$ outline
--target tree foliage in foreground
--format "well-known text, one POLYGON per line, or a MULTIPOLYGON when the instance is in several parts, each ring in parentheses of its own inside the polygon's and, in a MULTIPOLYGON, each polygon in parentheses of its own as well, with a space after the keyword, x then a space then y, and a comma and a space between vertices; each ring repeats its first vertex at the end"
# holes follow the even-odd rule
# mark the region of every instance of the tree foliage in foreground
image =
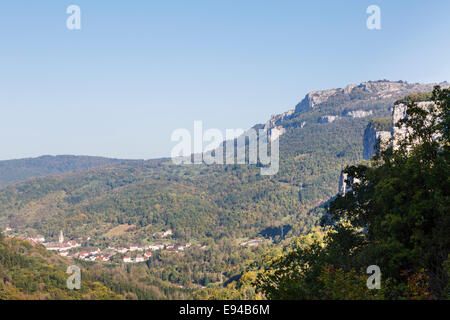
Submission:
POLYGON ((337 197, 330 205, 322 224, 330 229, 323 241, 316 241, 311 244, 299 244, 290 252, 272 261, 256 281, 258 288, 270 299, 448 299, 449 295, 450 202, 449 197, 450 170, 449 166, 450 90, 436 87, 430 97, 435 103, 426 108, 420 108, 413 100, 407 104, 407 117, 398 124, 410 127, 413 133, 400 142, 398 149, 389 148, 377 154, 370 165, 349 166, 345 172, 359 180, 346 195, 337 197), (371 265, 379 265, 382 274, 380 290, 368 290, 366 284, 366 268, 371 265))

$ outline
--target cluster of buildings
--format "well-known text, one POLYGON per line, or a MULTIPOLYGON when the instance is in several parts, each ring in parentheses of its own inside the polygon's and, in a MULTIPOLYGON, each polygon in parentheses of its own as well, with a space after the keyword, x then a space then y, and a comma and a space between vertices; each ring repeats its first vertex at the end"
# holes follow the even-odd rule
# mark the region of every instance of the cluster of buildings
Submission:
POLYGON ((161 238, 165 238, 169 236, 173 235, 173 234, 172 230, 168 229, 170 230, 158 232, 153 234, 153 236, 161 238))
POLYGON ((156 245, 148 246, 134 245, 130 245, 129 248, 121 247, 108 247, 109 250, 119 253, 124 254, 128 252, 132 252, 150 250, 160 250, 164 249, 164 245, 162 244, 154 244, 156 245))
POLYGON ((64 232, 60 231, 59 238, 58 242, 45 242, 45 241, 44 237, 40 236, 39 240, 41 244, 45 246, 48 249, 46 250, 59 251, 61 255, 66 256, 68 255, 68 251, 71 249, 76 248, 81 246, 82 245, 74 240, 72 240, 65 242, 64 239, 63 233, 64 232))
POLYGON ((124 254, 130 252, 143 251, 150 250, 148 251, 166 250, 173 251, 174 248, 176 252, 177 251, 182 251, 186 248, 190 247, 192 245, 191 243, 187 243, 184 245, 162 244, 164 243, 157 243, 153 244, 144 246, 140 245, 132 245, 131 244, 129 248, 119 247, 108 247, 108 249, 114 251, 118 253, 124 254))
POLYGON ((123 262, 126 263, 137 263, 146 261, 152 256, 152 252, 148 251, 143 254, 144 255, 139 254, 135 256, 135 258, 130 257, 132 256, 125 255, 123 258, 123 262))
MULTIPOLYGON (((74 240, 70 240, 65 243, 64 238, 62 231, 60 233, 58 242, 45 242, 45 236, 39 235, 32 237, 27 236, 27 237, 16 236, 12 236, 12 237, 29 242, 36 245, 41 244, 46 247, 47 250, 59 251, 61 253, 66 252, 71 249, 82 246, 82 245, 74 240)), ((12 231, 12 227, 6 227, 4 233, 8 233, 12 231)))
POLYGON ((108 262, 117 254, 114 252, 102 252, 98 247, 96 250, 90 251, 82 251, 74 254, 73 257, 82 260, 86 261, 99 262, 108 262))
MULTIPOLYGON (((93 250, 86 250, 70 254, 69 251, 75 248, 81 247, 81 243, 74 240, 65 241, 64 236, 61 230, 57 242, 46 242, 45 237, 40 235, 33 237, 16 237, 20 239, 28 241, 34 244, 42 244, 47 250, 58 251, 60 255, 71 258, 75 258, 86 261, 97 262, 108 262, 112 260, 112 258, 118 254, 123 254, 122 262, 127 263, 137 263, 147 261, 152 255, 152 251, 165 250, 169 252, 182 252, 187 248, 191 247, 192 243, 187 243, 183 245, 156 243, 144 246, 142 245, 131 245, 127 248, 123 247, 116 247, 110 246, 105 250, 103 251, 98 248, 93 250)), ((163 232, 158 232, 156 235, 162 238, 169 236, 173 234, 171 230, 168 230, 163 232)), ((12 232, 12 228, 7 226, 4 232, 7 233, 12 232)), ((207 248, 204 245, 202 249, 207 248)), ((83 237, 78 240, 82 241, 83 237)), ((83 240, 89 240, 89 238, 83 240)))
MULTIPOLYGON (((162 250, 166 250, 169 252, 181 252, 188 248, 193 244, 187 243, 184 245, 178 245, 176 246, 172 244, 167 244, 165 245, 161 243, 157 243, 152 245, 144 246, 131 246, 127 251, 123 252, 124 248, 116 248, 117 252, 124 253, 138 251, 146 251, 143 255, 138 253, 134 258, 128 254, 123 257, 123 262, 128 263, 134 263, 143 262, 149 259, 152 255, 152 251, 162 250)), ((109 249, 114 249, 113 247, 109 249)))
POLYGON ((130 245, 129 248, 109 246, 106 250, 103 251, 98 248, 94 250, 78 252, 71 256, 65 251, 60 251, 61 256, 73 257, 81 260, 95 262, 108 262, 112 260, 112 258, 118 254, 124 254, 122 261, 125 263, 138 263, 147 261, 152 255, 152 251, 162 250, 166 250, 170 252, 181 252, 190 247, 192 243, 187 243, 184 245, 177 245, 177 246, 170 244, 155 243, 155 244, 145 246, 137 245, 130 245))

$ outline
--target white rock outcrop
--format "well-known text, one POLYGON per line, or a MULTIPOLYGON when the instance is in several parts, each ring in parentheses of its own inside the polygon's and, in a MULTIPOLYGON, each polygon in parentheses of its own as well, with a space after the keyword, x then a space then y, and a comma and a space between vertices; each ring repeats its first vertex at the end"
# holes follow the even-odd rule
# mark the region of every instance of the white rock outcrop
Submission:
POLYGON ((325 115, 327 116, 323 116, 318 119, 318 122, 321 123, 331 123, 339 119, 340 118, 339 116, 331 115, 325 115))
POLYGON ((373 126, 369 124, 366 128, 364 132, 363 141, 363 157, 365 160, 369 160, 375 155, 376 151, 376 146, 379 140, 380 142, 381 149, 386 148, 388 142, 391 137, 391 131, 382 131, 378 130, 373 126))
POLYGON ((295 110, 293 109, 286 112, 276 115, 272 115, 270 119, 268 120, 264 126, 264 130, 268 130, 277 126, 279 122, 285 121, 291 119, 295 112, 295 110))
POLYGON ((373 111, 371 110, 367 111, 361 110, 353 110, 355 111, 350 111, 345 113, 346 118, 347 117, 356 118, 363 118, 369 116, 373 114, 373 111))
MULTIPOLYGON (((398 150, 400 146, 402 140, 406 139, 412 133, 412 129, 408 127, 404 124, 400 127, 396 124, 401 120, 407 118, 407 105, 403 103, 400 103, 395 105, 393 109, 392 115, 393 131, 392 129, 393 146, 394 150, 398 150)), ((435 103, 431 101, 423 101, 421 102, 416 102, 417 106, 423 109, 427 109, 435 103)), ((431 116, 428 116, 428 119, 431 120, 431 116)), ((435 136, 434 139, 438 139, 438 136, 435 136)))
POLYGON ((286 132, 286 130, 283 126, 279 125, 280 122, 285 121, 291 119, 295 112, 293 109, 288 111, 281 114, 276 115, 272 115, 271 117, 266 123, 263 128, 268 134, 270 141, 273 141, 278 138, 286 132))
POLYGON ((361 181, 357 178, 353 178, 355 177, 348 176, 348 174, 341 171, 341 173, 339 181, 339 193, 340 195, 344 195, 348 192, 351 191, 354 183, 358 183, 361 181))
POLYGON ((330 97, 340 92, 344 89, 329 89, 331 90, 313 91, 307 94, 303 100, 295 107, 295 112, 300 112, 312 109, 317 105, 327 101, 330 97))
POLYGON ((277 139, 286 132, 286 130, 285 128, 281 126, 276 126, 278 127, 271 128, 268 135, 271 142, 277 139))
POLYGON ((425 84, 412 84, 402 81, 396 81, 396 82, 384 80, 379 81, 373 81, 363 82, 359 85, 353 84, 348 85, 344 88, 330 89, 329 90, 313 91, 307 94, 303 100, 295 106, 295 112, 301 112, 313 109, 318 105, 328 101, 330 97, 337 95, 350 95, 355 92, 358 93, 364 93, 368 94, 368 100, 395 98, 400 98, 409 94, 420 92, 431 91, 435 85, 440 85, 443 89, 450 86, 448 82, 425 84))

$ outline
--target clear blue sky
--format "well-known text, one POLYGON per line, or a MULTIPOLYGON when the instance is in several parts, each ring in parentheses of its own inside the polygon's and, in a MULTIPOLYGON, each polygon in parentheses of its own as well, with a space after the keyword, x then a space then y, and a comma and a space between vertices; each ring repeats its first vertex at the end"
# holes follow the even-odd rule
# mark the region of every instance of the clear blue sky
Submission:
POLYGON ((178 128, 192 129, 194 120, 203 120, 205 128, 248 128, 257 123, 265 122, 271 114, 283 112, 293 107, 308 91, 338 87, 369 80, 387 79, 414 82, 438 82, 450 79, 450 1, 392 0, 299 1, 227 0, 102 1, 98 0, 46 1, 0 1, 0 159, 31 157, 47 154, 72 154, 145 159, 169 155, 174 144, 170 140, 171 131, 178 128), (82 30, 72 32, 66 28, 66 8, 71 4, 79 5, 82 11, 82 30), (374 32, 366 28, 366 8, 373 3, 381 7, 382 29, 374 32))

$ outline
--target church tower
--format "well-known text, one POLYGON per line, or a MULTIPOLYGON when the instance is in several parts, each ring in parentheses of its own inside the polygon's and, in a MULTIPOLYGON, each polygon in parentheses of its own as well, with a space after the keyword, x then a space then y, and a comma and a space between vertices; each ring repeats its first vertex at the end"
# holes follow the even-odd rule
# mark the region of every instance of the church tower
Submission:
POLYGON ((64 238, 62 230, 61 229, 59 236, 59 243, 63 243, 64 242, 64 238))

